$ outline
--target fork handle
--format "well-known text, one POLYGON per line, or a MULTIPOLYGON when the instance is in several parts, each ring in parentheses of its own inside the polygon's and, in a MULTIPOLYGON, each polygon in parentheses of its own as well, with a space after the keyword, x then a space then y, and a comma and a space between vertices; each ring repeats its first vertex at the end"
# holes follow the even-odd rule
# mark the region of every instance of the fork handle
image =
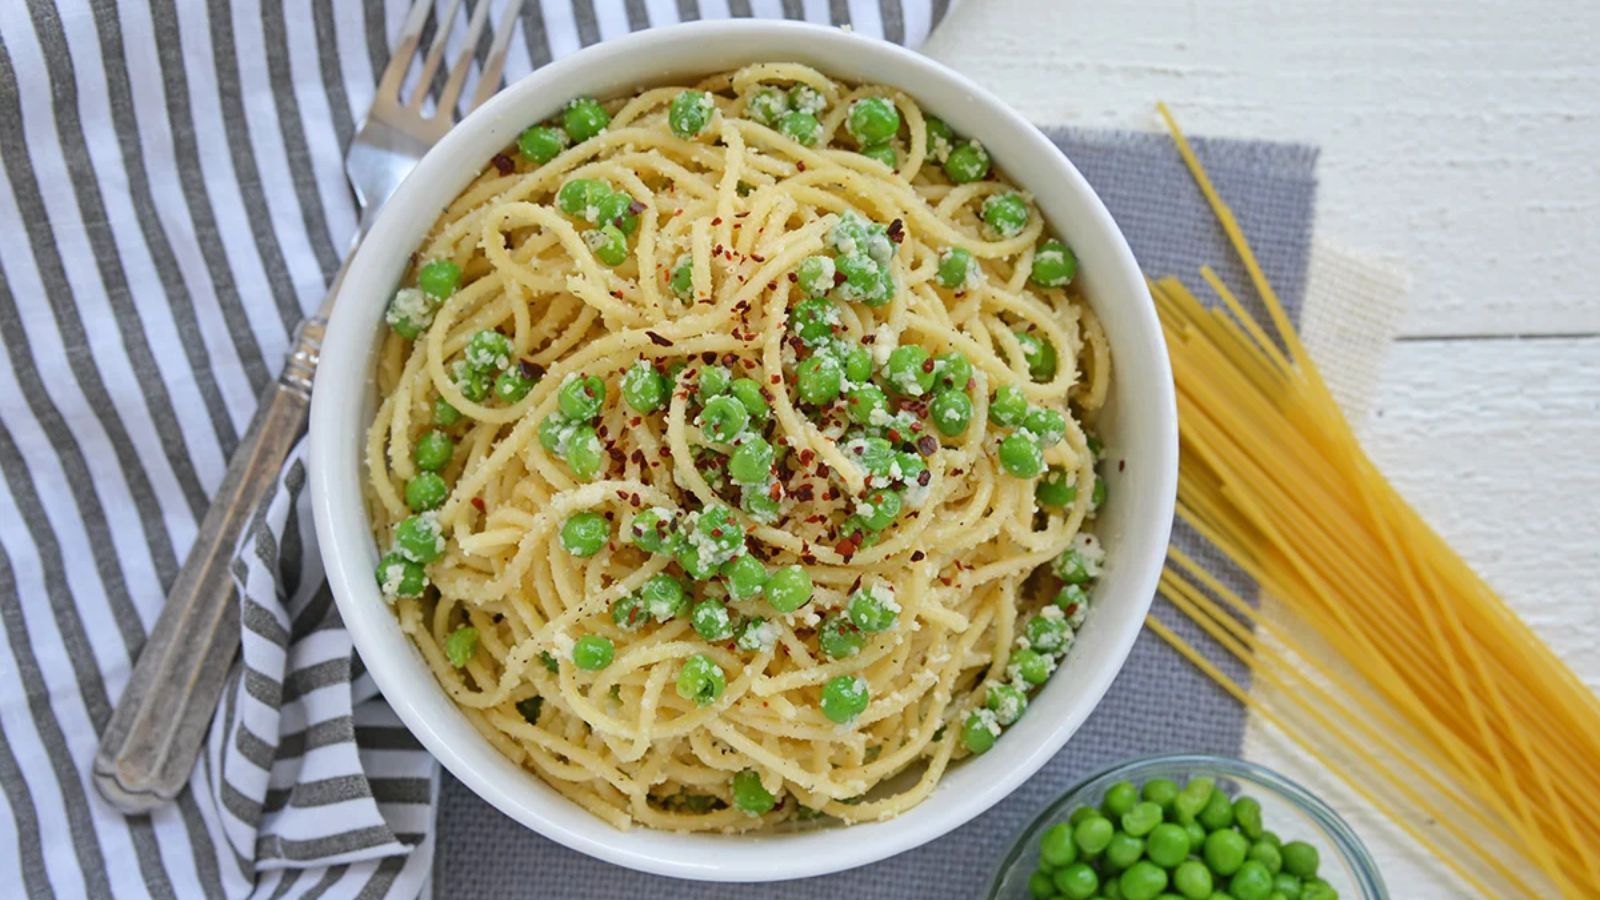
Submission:
POLYGON ((269 385, 197 532, 195 540, 104 732, 92 767, 99 792, 116 808, 128 814, 148 812, 174 800, 188 782, 240 642, 240 613, 230 569, 242 531, 273 489, 285 459, 304 430, 308 415, 311 386, 327 321, 319 315, 304 320, 296 330, 294 348, 278 380, 269 385))

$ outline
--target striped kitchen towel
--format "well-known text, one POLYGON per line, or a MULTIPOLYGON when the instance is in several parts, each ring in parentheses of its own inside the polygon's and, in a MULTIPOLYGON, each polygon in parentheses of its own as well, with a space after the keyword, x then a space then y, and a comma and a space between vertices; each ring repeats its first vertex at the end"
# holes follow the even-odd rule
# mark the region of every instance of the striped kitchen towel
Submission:
MULTIPOLYGON (((368 104, 411 0, 136 0, 9 0, 0 3, 0 401, 0 821, 0 893, 36 896, 414 896, 428 889, 437 773, 364 678, 323 583, 307 510, 303 458, 294 459, 243 540, 236 570, 243 600, 244 649, 191 787, 169 809, 126 819, 100 800, 86 775, 102 729, 263 386, 277 373, 295 323, 319 303, 357 218, 342 172, 343 152, 368 104)), ((949 0, 526 0, 505 72, 509 79, 610 36, 690 18, 758 15, 851 25, 856 31, 916 46, 945 12, 949 0)))

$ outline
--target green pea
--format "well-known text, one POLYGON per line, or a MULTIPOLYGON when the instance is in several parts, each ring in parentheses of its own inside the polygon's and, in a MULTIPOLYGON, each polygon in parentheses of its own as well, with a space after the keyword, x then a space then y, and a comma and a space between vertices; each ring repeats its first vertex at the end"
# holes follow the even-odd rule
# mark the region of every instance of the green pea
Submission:
POLYGON ((880 265, 864 253, 839 256, 836 262, 837 273, 844 276, 843 280, 835 279, 834 295, 839 299, 848 302, 863 302, 870 306, 880 306, 888 297, 881 293, 880 265))
POLYGON ((596 431, 592 426, 584 424, 574 428, 567 442, 565 459, 574 474, 588 481, 602 469, 605 458, 604 452, 596 431))
POLYGON ((485 372, 472 368, 463 361, 454 368, 453 377, 456 385, 466 399, 475 403, 481 403, 487 399, 490 391, 490 382, 485 372))
POLYGON ((706 404, 713 398, 727 393, 731 387, 732 375, 729 369, 720 365, 708 365, 700 370, 697 383, 696 399, 702 404, 706 404))
POLYGON ((705 130, 716 111, 716 106, 711 96, 703 91, 687 90, 679 93, 670 102, 668 116, 669 126, 674 134, 681 138, 693 138, 705 130))
POLYGON ((854 102, 848 111, 845 124, 847 130, 860 146, 865 147, 889 141, 898 131, 902 120, 893 101, 884 97, 866 97, 854 102))
POLYGON ((952 182, 959 184, 974 182, 982 179, 987 176, 990 170, 990 158, 984 147, 976 139, 951 150, 943 166, 945 172, 952 182))
POLYGON ((781 505, 779 501, 773 498, 765 491, 746 485, 742 490, 740 503, 742 508, 754 519, 763 524, 774 524, 781 510, 781 505))
POLYGON ((943 163, 948 157, 951 150, 954 135, 949 125, 941 119, 931 116, 925 116, 926 152, 928 157, 938 163, 943 163))
POLYGON ((733 380, 728 389, 728 393, 742 405, 752 421, 762 423, 766 421, 769 411, 769 407, 758 382, 750 378, 739 378, 733 380))
POLYGON ((1009 684, 994 684, 987 689, 984 706, 995 713, 996 721, 1003 725, 1010 725, 1019 719, 1027 707, 1027 695, 1021 690, 1009 684))
POLYGON ((731 791, 735 808, 751 816, 759 816, 772 810, 776 802, 775 797, 762 785, 759 775, 753 770, 747 769, 734 774, 731 791))
POLYGON ((1070 900, 1090 900, 1101 887, 1098 874, 1085 862, 1076 862, 1054 873, 1052 880, 1059 893, 1070 900))
POLYGON ((598 261, 607 266, 617 266, 627 259, 628 251, 626 237, 620 228, 610 223, 599 228, 588 231, 583 236, 585 244, 589 247, 598 261))
POLYGON ((808 297, 820 297, 833 289, 836 266, 832 257, 816 255, 805 258, 796 268, 796 280, 803 293, 808 297))
POLYGON ((537 383, 538 379, 530 376, 524 365, 513 365, 499 374, 494 381, 492 390, 495 397, 502 402, 509 405, 521 401, 537 383))
POLYGON ((1269 830, 1263 830, 1257 839, 1263 841, 1270 843, 1281 848, 1283 845, 1281 838, 1275 833, 1269 830))
POLYGON ((864 633, 845 614, 836 613, 825 618, 818 628, 817 635, 820 649, 828 657, 834 659, 844 659, 855 655, 864 647, 866 639, 864 633))
POLYGON ((1283 868, 1283 860, 1282 851, 1275 845, 1261 841, 1256 841, 1250 848, 1247 854, 1247 858, 1261 863, 1272 875, 1277 873, 1283 868))
POLYGON ((721 444, 729 443, 745 431, 749 421, 749 414, 742 403, 732 396, 723 395, 712 398, 705 403, 698 421, 703 435, 710 441, 721 444))
POLYGON ((1094 856, 1104 851, 1116 831, 1111 821, 1095 813, 1074 826, 1074 840, 1083 855, 1094 856))
POLYGON ((1022 424, 1028 410, 1028 402, 1021 388, 1012 384, 1003 384, 998 387, 991 398, 989 408, 989 418, 991 423, 1004 427, 1015 427, 1022 424))
POLYGON ((1192 822, 1206 806, 1215 790, 1215 781, 1208 777, 1196 777, 1190 779, 1178 793, 1171 803, 1171 807, 1174 818, 1181 823, 1192 822))
POLYGON ((765 589, 767 601, 779 613, 790 613, 798 609, 811 599, 814 590, 810 574, 805 568, 799 565, 790 565, 777 569, 768 579, 765 589))
POLYGON ((715 599, 705 599, 696 604, 691 611, 690 620, 692 627, 699 636, 708 641, 720 641, 728 639, 733 633, 732 620, 724 605, 715 599))
POLYGON ((898 157, 897 152, 892 144, 887 142, 879 143, 863 147, 860 151, 861 155, 879 162, 893 171, 898 165, 898 157))
POLYGON ((1047 656, 1030 649, 1021 649, 1011 655, 1011 665, 1016 667, 1018 673, 1023 680, 1032 685, 1040 685, 1046 681, 1054 667, 1054 662, 1047 656))
POLYGON ((637 594, 630 594, 619 598, 613 602, 610 612, 614 624, 622 630, 630 632, 637 630, 648 617, 641 599, 637 594))
POLYGON ((899 452, 895 454, 894 460, 901 473, 900 480, 907 485, 922 485, 921 477, 927 470, 926 464, 918 454, 910 452, 899 452))
POLYGON ((1235 823, 1246 836, 1255 839, 1260 837, 1262 829, 1262 820, 1261 807, 1258 801, 1248 796, 1241 796, 1233 801, 1233 815, 1235 823))
POLYGON ((599 203, 612 192, 609 184, 598 179, 574 178, 564 183, 558 191, 556 197, 556 204, 561 211, 569 215, 594 222, 599 220, 599 203))
POLYGON ((1280 894, 1287 900, 1300 900, 1304 887, 1301 878, 1287 872, 1279 872, 1273 876, 1272 888, 1274 894, 1280 894))
POLYGON ((843 374, 839 365, 831 356, 818 354, 807 358, 799 363, 796 370, 798 392, 802 401, 815 405, 830 403, 838 398, 842 388, 843 374))
POLYGON ((679 256, 675 262, 669 278, 669 288, 673 295, 681 301, 688 302, 692 297, 693 291, 692 258, 688 253, 679 256))
POLYGON ((1064 867, 1077 861, 1077 848, 1073 840, 1071 826, 1065 823, 1057 823, 1044 831, 1040 840, 1040 858, 1043 863, 1053 868, 1064 867))
POLYGON ((1046 382, 1055 376, 1058 366, 1058 357, 1054 346, 1048 341, 1030 332, 1017 332, 1015 336, 1022 348, 1025 362, 1034 381, 1046 382))
POLYGON ((1186 833, 1189 838, 1192 851, 1197 852, 1203 846, 1207 833, 1203 827, 1196 822, 1182 823, 1186 833))
POLYGON ((1140 794, 1144 800, 1154 803, 1161 807, 1164 811, 1171 808, 1173 803, 1179 792, 1178 786, 1173 780, 1162 778, 1157 778, 1146 781, 1140 794))
POLYGON ((764 564, 750 554, 744 554, 729 561, 722 566, 721 573, 730 598, 736 602, 752 598, 760 594, 766 586, 769 577, 764 564))
POLYGON ((445 543, 437 519, 432 513, 411 515, 397 525, 394 538, 396 550, 407 559, 425 565, 438 559, 443 555, 445 543))
POLYGON ((582 558, 593 556, 606 544, 610 537, 610 525, 603 515, 593 512, 581 512, 568 517, 563 524, 560 531, 560 541, 563 548, 572 555, 582 558))
POLYGON ((1035 494, 1036 499, 1041 506, 1053 508, 1064 508, 1074 500, 1076 495, 1075 475, 1058 466, 1050 466, 1036 485, 1035 494))
POLYGON ((1069 824, 1075 827, 1083 821, 1098 816, 1102 816, 1102 812, 1094 807, 1089 805, 1082 805, 1073 810, 1068 819, 1069 824))
POLYGON ((1127 900, 1153 900, 1165 890, 1168 880, 1167 872, 1149 860, 1142 860, 1133 864, 1120 875, 1119 882, 1123 897, 1127 900))
POLYGON ((424 567, 420 564, 408 558, 401 552, 396 551, 387 554, 381 558, 376 570, 376 576, 381 590, 385 595, 404 598, 414 598, 422 595, 429 583, 424 567))
POLYGON ((1007 238, 1015 236, 1025 228, 1029 219, 1029 210, 1021 195, 1015 192, 1007 192, 988 196, 981 206, 981 217, 993 236, 1007 238))
POLYGON ((889 488, 881 488, 871 491, 858 507, 857 514, 861 516, 863 524, 872 531, 882 531, 897 519, 902 509, 902 501, 898 493, 889 488))
POLYGON ((641 359, 626 371, 620 382, 620 391, 625 402, 635 411, 641 413, 650 413, 660 408, 666 400, 670 389, 666 379, 659 371, 646 360, 641 359))
POLYGON ((970 398, 964 391, 954 390, 943 390, 936 394, 929 406, 929 414, 937 430, 946 437, 955 437, 965 433, 970 423, 974 407, 970 398))
POLYGON ((550 454, 558 457, 564 455, 565 446, 568 441, 573 424, 558 410, 547 415, 541 422, 539 428, 539 438, 541 446, 550 454))
POLYGON ((1138 801, 1137 789, 1130 781, 1119 781, 1108 787, 1104 796, 1102 803, 1103 812, 1110 818, 1118 818, 1130 811, 1138 801))
POLYGON ((425 471, 437 471, 450 462, 454 452, 454 442, 446 433, 437 429, 430 429, 420 437, 413 451, 413 461, 417 467, 425 471))
POLYGON ((715 555, 719 556, 718 563, 731 559, 741 551, 744 541, 744 529, 735 518, 730 508, 719 505, 708 507, 701 512, 695 526, 698 535, 697 542, 710 550, 715 555))
POLYGON ((1305 842, 1297 840, 1282 844, 1282 860, 1283 870, 1300 878, 1310 878, 1315 876, 1320 864, 1319 853, 1316 848, 1305 842))
POLYGON ((738 627, 735 640, 738 649, 748 652, 764 652, 771 649, 777 635, 777 630, 765 618, 755 617, 744 620, 738 627))
POLYGON ((1191 847, 1189 834, 1182 825, 1166 822, 1155 825, 1147 837, 1146 849, 1149 860, 1165 868, 1173 868, 1188 857, 1191 847))
POLYGON ((452 295, 458 286, 461 275, 461 267, 450 260, 433 260, 422 267, 418 273, 418 284, 425 293, 442 300, 452 295))
POLYGON ((407 505, 413 512, 422 512, 440 507, 449 495, 449 489, 444 479, 434 472, 422 472, 408 481, 405 488, 405 497, 407 505))
POLYGON ((440 397, 435 399, 433 406, 432 417, 433 423, 441 427, 450 427, 460 421, 462 414, 444 398, 440 397))
POLYGON ((696 581, 705 581, 713 577, 719 571, 715 560, 704 554, 693 543, 685 542, 679 545, 676 550, 676 560, 690 578, 696 581))
POLYGON ((1272 876, 1264 865, 1254 860, 1244 862, 1232 876, 1228 884, 1228 892, 1237 900, 1267 900, 1272 888, 1272 876))
POLYGON ((610 122, 610 115, 599 102, 592 98, 581 97, 571 101, 563 115, 563 125, 569 137, 575 142, 582 142, 603 132, 610 122))
POLYGON ((820 704, 823 713, 829 720, 839 724, 849 724, 867 708, 870 698, 869 686, 863 677, 851 675, 841 675, 830 679, 823 687, 820 704))
POLYGON ((1206 805, 1197 816, 1197 820, 1209 831, 1230 827, 1233 823, 1232 805, 1225 793, 1219 789, 1214 789, 1210 795, 1206 805))
POLYGON ((1179 863, 1173 873, 1172 882, 1178 893, 1188 900, 1210 900, 1214 885, 1212 874, 1205 864, 1197 860, 1187 860, 1179 863))
POLYGON ((1043 447, 1053 446, 1063 439, 1066 427, 1065 419, 1059 412, 1046 408, 1032 408, 1025 416, 1022 428, 1035 436, 1043 447))
POLYGON ((1103 854, 1104 865, 1110 869, 1119 870, 1127 869, 1142 857, 1145 843, 1141 838, 1119 831, 1114 834, 1103 854))
POLYGON ((777 128, 778 132, 793 141, 807 147, 815 146, 820 136, 821 126, 815 115, 802 111, 791 111, 780 119, 777 128))
POLYGON ((577 667, 586 671, 597 671, 605 668, 612 662, 615 652, 614 643, 608 638, 601 635, 586 635, 576 640, 571 649, 571 658, 577 667))
POLYGON ((536 125, 524 130, 518 137, 517 146, 520 153, 529 160, 539 164, 547 163, 570 145, 570 140, 565 131, 551 126, 536 125))
POLYGON ((1017 432, 1005 438, 999 446, 998 454, 1001 465, 1009 474, 1019 478, 1032 478, 1041 473, 1044 468, 1042 453, 1038 442, 1027 433, 1017 432))
POLYGON ((817 114, 823 111, 826 107, 826 99, 817 89, 805 84, 796 84, 790 88, 788 95, 788 104, 791 109, 817 114))
POLYGON ((686 659, 677 679, 676 688, 678 695, 684 699, 691 700, 698 706, 707 706, 716 701, 722 694, 726 686, 726 678, 721 668, 710 658, 701 654, 694 654, 686 659))
POLYGON ((854 624, 864 632, 873 633, 881 632, 892 628, 897 621, 898 606, 894 604, 892 595, 880 589, 867 588, 855 591, 848 600, 847 613, 854 624))
POLYGON ((1052 569, 1057 576, 1067 583, 1080 585, 1089 582, 1094 577, 1091 570, 1089 561, 1078 548, 1074 547, 1065 551, 1053 562, 1052 569))
POLYGON ((477 629, 470 626, 464 626, 458 628, 447 637, 444 648, 447 657, 455 668, 464 668, 475 656, 479 637, 477 629))
POLYGON ((1207 864, 1215 875, 1229 876, 1238 872, 1245 861, 1249 846, 1247 839, 1236 831, 1225 829, 1209 833, 1204 842, 1202 854, 1207 864))
POLYGON ((641 511, 634 516, 629 526, 628 536, 633 543, 641 549, 653 553, 671 552, 677 540, 673 513, 662 508, 652 507, 641 511))
POLYGON ((755 120, 770 127, 778 123, 789 110, 789 102, 785 93, 773 87, 762 87, 753 92, 746 101, 746 109, 755 120))
POLYGON ((963 248, 956 247, 945 250, 940 256, 936 273, 936 279, 941 286, 948 289, 957 290, 970 287, 979 269, 970 252, 963 248))
POLYGON ((1030 277, 1033 282, 1043 287, 1052 288, 1064 286, 1070 282, 1076 273, 1077 261, 1075 254, 1059 240, 1051 239, 1043 242, 1035 253, 1032 264, 1030 277))
POLYGON ((888 403, 886 395, 874 385, 865 385, 849 392, 845 399, 847 412, 851 420, 861 425, 871 425, 876 417, 888 414, 888 403))
POLYGON ((643 610, 652 618, 659 622, 665 622, 681 614, 688 605, 689 592, 680 580, 670 575, 660 573, 649 578, 641 586, 638 593, 643 610))
POLYGON ((463 351, 463 356, 469 366, 479 370, 502 370, 511 365, 513 354, 513 346, 510 338, 496 330, 487 329, 476 332, 469 340, 463 351))
POLYGON ((597 417, 602 410, 606 394, 605 382, 595 376, 569 375, 563 382, 558 391, 558 404, 562 413, 573 421, 589 421, 597 417))
POLYGON ((729 458, 728 467, 728 474, 736 482, 743 484, 763 484, 769 476, 773 461, 773 451, 771 446, 763 437, 752 435, 743 440, 735 449, 729 458))
POLYGON ((790 326, 807 346, 815 346, 832 336, 832 328, 840 321, 837 308, 831 300, 823 297, 812 297, 802 301, 795 306, 790 316, 790 326))
MULTIPOLYGON (((625 192, 618 191, 608 194, 600 200, 596 207, 597 217, 595 222, 615 226, 624 236, 631 236, 638 228, 638 216, 635 210, 635 199, 625 192)), ((621 262, 620 258, 616 263, 606 263, 613 266, 621 262)))
POLYGON ((1025 627, 1024 632, 1030 647, 1048 653, 1061 653, 1067 649, 1072 639, 1072 629, 1064 617, 1057 613, 1053 615, 1039 615, 1030 619, 1025 627))
POLYGON ((891 351, 885 367, 885 378, 893 389, 903 397, 920 397, 932 390, 935 379, 934 365, 927 350, 919 345, 902 345, 891 351))
POLYGON ((1314 878, 1305 882, 1301 894, 1300 900, 1338 900, 1339 895, 1336 889, 1321 879, 1314 878))
POLYGON ((1120 817, 1122 828, 1129 833, 1141 837, 1149 833, 1156 825, 1161 823, 1163 815, 1162 807, 1156 803, 1146 800, 1135 804, 1129 811, 1120 817))
POLYGON ((993 723, 990 719, 976 712, 968 714, 962 725, 961 736, 963 744, 971 754, 982 754, 992 748, 997 738, 993 723))

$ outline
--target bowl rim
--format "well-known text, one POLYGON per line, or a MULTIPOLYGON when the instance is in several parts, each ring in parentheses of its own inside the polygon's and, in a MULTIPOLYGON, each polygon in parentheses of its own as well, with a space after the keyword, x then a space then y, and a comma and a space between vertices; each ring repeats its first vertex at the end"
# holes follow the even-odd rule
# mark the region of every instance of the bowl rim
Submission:
MULTIPOLYGON (((360 310, 354 301, 336 305, 324 341, 311 410, 310 471, 315 528, 336 603, 369 672, 399 718, 440 763, 484 800, 524 826, 579 852, 640 871, 702 881, 771 881, 820 875, 871 863, 926 843, 969 821, 996 804, 1049 761, 1096 707, 1128 658, 1155 590, 1171 525, 1177 478, 1177 422, 1173 384, 1159 321, 1131 249, 1103 203, 1069 160, 1019 113, 965 76, 908 49, 819 25, 761 20, 723 20, 679 24, 617 37, 541 67, 508 87, 452 129, 419 163, 384 205, 349 268, 341 292, 371 293, 374 281, 392 291, 394 260, 408 255, 416 240, 404 241, 406 214, 423 214, 422 199, 456 176, 449 167, 467 160, 475 172, 508 141, 503 121, 519 108, 545 103, 539 96, 570 96, 605 78, 598 74, 607 64, 676 45, 723 46, 754 38, 793 47, 792 59, 861 54, 902 74, 891 81, 913 95, 928 93, 924 78, 966 105, 964 115, 995 120, 982 135, 998 160, 1031 155, 1042 168, 1014 181, 1025 191, 1051 179, 1056 206, 1073 205, 1083 216, 1074 226, 1096 236, 1102 262, 1092 303, 1099 308, 1105 294, 1130 303, 1126 341, 1141 365, 1138 420, 1151 435, 1140 451, 1145 510, 1125 526, 1132 546, 1115 564, 1128 570, 1117 601, 1128 608, 1099 628, 1103 652, 1067 702, 1062 716, 1032 743, 972 761, 991 769, 974 790, 933 810, 935 794, 893 819, 793 834, 739 836, 767 856, 722 841, 717 850, 696 851, 701 841, 640 838, 640 834, 671 835, 651 829, 617 830, 534 778, 538 789, 497 784, 511 765, 459 713, 408 641, 409 657, 392 642, 399 627, 373 585, 368 557, 376 558, 359 480, 365 462, 343 456, 341 431, 359 419, 357 395, 369 384, 373 338, 381 313, 360 310), (851 838, 815 839, 830 832, 850 834, 851 838), (780 843, 797 852, 773 854, 780 843)), ((709 73, 737 67, 748 50, 709 51, 699 71, 709 73)))
POLYGON ((996 900, 1010 870, 1020 860, 1036 831, 1048 821, 1057 818, 1065 805, 1095 782, 1114 779, 1133 780, 1133 773, 1158 767, 1178 767, 1194 775, 1243 778, 1264 785, 1288 799, 1326 832, 1339 854, 1349 865, 1365 898, 1388 898, 1388 892, 1373 857, 1353 828, 1330 805, 1294 780, 1271 768, 1236 757, 1196 752, 1176 752, 1142 756, 1116 763, 1081 779, 1054 797, 1013 836, 990 881, 987 898, 996 900))

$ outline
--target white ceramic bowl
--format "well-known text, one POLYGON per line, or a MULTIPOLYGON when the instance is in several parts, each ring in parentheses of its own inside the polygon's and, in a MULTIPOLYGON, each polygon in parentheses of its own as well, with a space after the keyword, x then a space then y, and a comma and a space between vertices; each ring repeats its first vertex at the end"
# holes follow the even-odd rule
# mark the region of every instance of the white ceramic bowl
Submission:
POLYGON ((592 47, 513 84, 446 135, 387 202, 350 268, 322 350, 311 418, 311 472, 317 531, 332 590, 362 659, 394 709, 425 746, 460 780, 511 818, 570 848, 624 866, 669 876, 720 881, 768 881, 818 875, 866 864, 923 844, 965 823, 1005 797, 1053 756, 1087 717, 1116 676, 1135 640, 1155 588, 1169 532, 1176 483, 1176 417, 1171 377, 1157 318, 1139 269, 1113 219, 1079 173, 1032 125, 975 83, 911 51, 837 30, 799 24, 742 21, 698 23, 639 33, 592 47), (1050 223, 1081 259, 1081 282, 1109 337, 1114 363, 1112 398, 1100 426, 1111 457, 1127 464, 1106 467, 1111 500, 1097 527, 1109 558, 1086 629, 1066 663, 992 751, 953 768, 925 802, 889 821, 784 834, 733 836, 614 830, 503 757, 472 727, 439 686, 379 594, 372 575, 379 555, 362 502, 362 444, 375 407, 372 374, 386 302, 437 213, 518 133, 577 95, 610 96, 772 60, 799 61, 841 79, 897 85, 962 134, 981 138, 1003 173, 1033 194, 1050 223))

